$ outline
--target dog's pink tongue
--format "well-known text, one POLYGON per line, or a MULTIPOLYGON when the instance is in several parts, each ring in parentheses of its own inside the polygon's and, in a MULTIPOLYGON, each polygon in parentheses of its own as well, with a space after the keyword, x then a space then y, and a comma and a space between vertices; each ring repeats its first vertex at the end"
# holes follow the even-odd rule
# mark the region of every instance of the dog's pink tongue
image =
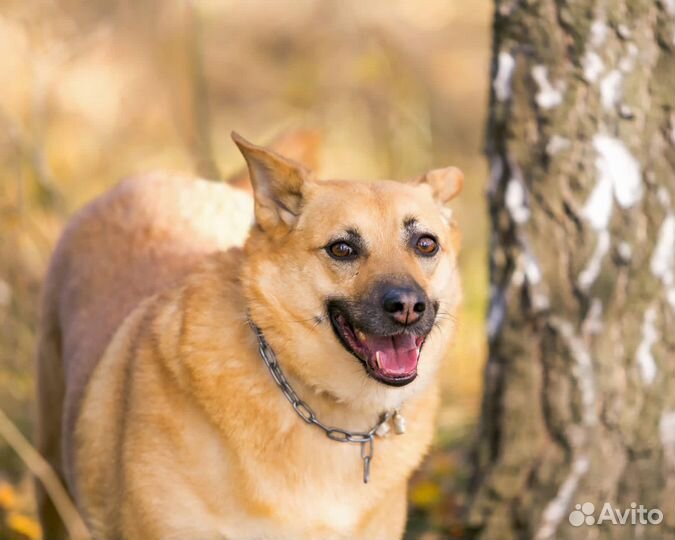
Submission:
POLYGON ((408 334, 402 334, 394 336, 386 337, 370 336, 367 343, 379 358, 379 368, 384 374, 391 375, 399 375, 408 374, 414 371, 418 361, 419 351, 416 341, 415 336, 408 334))

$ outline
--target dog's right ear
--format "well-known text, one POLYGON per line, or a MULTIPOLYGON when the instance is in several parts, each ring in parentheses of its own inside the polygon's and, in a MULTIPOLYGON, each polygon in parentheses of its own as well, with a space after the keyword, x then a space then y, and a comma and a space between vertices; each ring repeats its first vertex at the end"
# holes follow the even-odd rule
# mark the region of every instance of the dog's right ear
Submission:
POLYGON ((435 169, 428 172, 413 180, 414 184, 427 185, 430 189, 435 200, 442 205, 446 205, 451 200, 457 196, 462 190, 464 182, 464 176, 461 170, 455 167, 449 167, 441 169, 435 169))
POLYGON ((232 137, 247 162, 255 199, 255 216, 256 222, 264 231, 269 232, 282 228, 287 230, 292 228, 298 220, 303 202, 303 186, 310 176, 309 171, 301 165, 270 150, 253 144, 246 140, 235 132, 232 132, 232 137))

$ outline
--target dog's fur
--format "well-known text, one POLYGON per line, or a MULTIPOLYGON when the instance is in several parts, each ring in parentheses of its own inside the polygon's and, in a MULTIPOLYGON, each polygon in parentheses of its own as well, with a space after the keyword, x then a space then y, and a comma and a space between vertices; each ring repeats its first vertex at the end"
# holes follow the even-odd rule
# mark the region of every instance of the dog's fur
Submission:
MULTIPOLYGON (((406 482, 431 441, 437 400, 437 368, 453 336, 460 291, 456 260, 460 235, 443 206, 461 190, 462 176, 455 168, 432 171, 408 184, 392 182, 315 181, 303 166, 235 137, 248 163, 256 199, 226 185, 159 175, 124 182, 73 218, 56 250, 47 279, 38 360, 39 409, 38 442, 41 451, 64 478, 95 538, 135 540, 168 539, 374 539, 391 540, 402 536, 406 514, 406 482), (325 306, 336 298, 358 307, 377 284, 387 279, 414 281, 436 305, 434 327, 424 344, 416 380, 395 388, 374 380, 335 335, 325 306), (399 407, 407 419, 408 433, 376 439, 370 482, 363 485, 360 447, 331 441, 318 429, 302 422, 276 386, 260 356, 248 317, 260 327, 299 396, 310 404, 324 423, 352 430, 368 430, 383 412, 399 407), (357 230, 367 246, 367 255, 350 264, 330 259, 323 246, 344 229, 357 230), (402 239, 402 229, 412 221, 437 237, 441 248, 435 257, 421 258, 402 239)), ((39 500, 46 538, 58 537, 54 514, 44 495, 39 500)))

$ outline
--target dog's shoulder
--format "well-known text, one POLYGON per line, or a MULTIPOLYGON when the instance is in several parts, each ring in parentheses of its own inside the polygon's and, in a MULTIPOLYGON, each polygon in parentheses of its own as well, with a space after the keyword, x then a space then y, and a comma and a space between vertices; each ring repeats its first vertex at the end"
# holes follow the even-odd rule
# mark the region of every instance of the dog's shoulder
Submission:
POLYGON ((196 372, 206 370, 209 362, 222 362, 225 358, 214 355, 214 351, 222 350, 224 354, 230 350, 237 351, 241 346, 242 337, 248 330, 245 302, 241 283, 242 249, 232 248, 226 251, 217 252, 209 256, 193 271, 174 286, 160 293, 136 309, 144 311, 143 315, 132 314, 136 328, 121 326, 120 330, 127 334, 125 339, 131 340, 134 333, 138 336, 136 346, 151 350, 155 361, 159 362, 180 381, 185 382, 185 377, 194 377, 196 372))

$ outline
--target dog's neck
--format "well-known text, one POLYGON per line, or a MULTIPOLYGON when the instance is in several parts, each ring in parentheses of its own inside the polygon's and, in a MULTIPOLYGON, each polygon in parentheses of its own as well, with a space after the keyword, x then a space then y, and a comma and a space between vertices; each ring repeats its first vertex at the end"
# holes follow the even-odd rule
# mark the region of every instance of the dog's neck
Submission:
POLYGON ((345 430, 352 430, 360 432, 366 432, 376 426, 384 415, 391 416, 394 408, 388 411, 386 405, 371 407, 358 407, 352 402, 341 399, 327 390, 317 388, 307 383, 279 360, 273 348, 267 341, 262 331, 249 318, 248 321, 252 331, 256 337, 258 345, 260 360, 268 369, 270 378, 276 382, 280 392, 284 394, 293 410, 301 409, 299 416, 316 415, 320 423, 328 422, 345 430))
MULTIPOLYGON (((367 427, 354 431, 323 422, 311 406, 299 396, 284 373, 273 350, 266 340, 261 330, 249 319, 249 324, 257 339, 260 356, 275 383, 291 405, 299 418, 314 428, 320 429, 329 438, 338 443, 357 444, 362 448, 360 452, 363 464, 363 482, 368 483, 370 476, 370 465, 374 452, 374 441, 377 436, 384 436, 391 430, 390 422, 393 422, 395 434, 403 434, 406 430, 404 418, 398 410, 382 412, 376 421, 367 427)), ((330 407, 334 409, 339 403, 334 397, 330 407)))

